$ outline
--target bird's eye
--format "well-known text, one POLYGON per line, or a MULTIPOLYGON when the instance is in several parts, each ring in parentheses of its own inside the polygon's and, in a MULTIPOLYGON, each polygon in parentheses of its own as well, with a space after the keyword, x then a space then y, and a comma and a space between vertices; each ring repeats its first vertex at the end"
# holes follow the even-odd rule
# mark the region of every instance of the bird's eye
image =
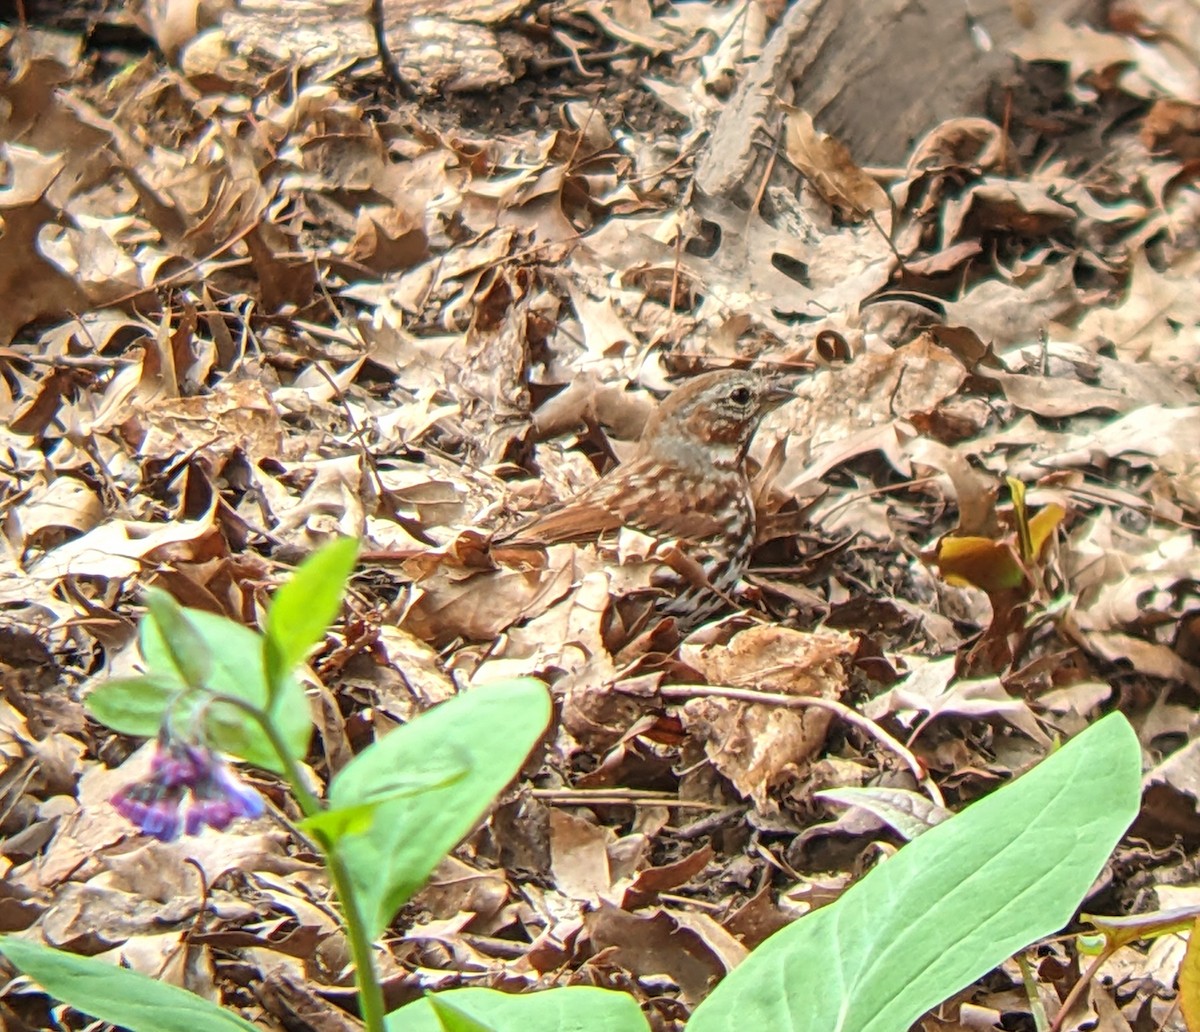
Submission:
POLYGON ((744 386, 738 386, 731 391, 729 397, 738 406, 745 406, 749 405, 752 399, 752 395, 750 389, 744 386))

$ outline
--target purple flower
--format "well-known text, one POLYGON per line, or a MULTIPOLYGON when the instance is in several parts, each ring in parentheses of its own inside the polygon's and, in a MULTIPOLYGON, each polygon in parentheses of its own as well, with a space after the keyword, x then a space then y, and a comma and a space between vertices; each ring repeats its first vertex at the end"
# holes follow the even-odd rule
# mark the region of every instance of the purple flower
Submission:
POLYGON ((237 817, 258 817, 264 812, 265 804, 259 793, 239 780, 231 768, 208 748, 175 739, 165 732, 160 735, 148 778, 120 789, 111 799, 113 806, 144 833, 164 841, 170 841, 179 836, 182 824, 188 835, 199 833, 206 824, 222 831, 237 817), (185 798, 190 792, 191 800, 184 822, 181 816, 185 798))
POLYGON ((203 777, 207 768, 213 762, 206 757, 210 755, 207 751, 170 738, 165 734, 160 736, 157 749, 151 761, 151 778, 156 782, 166 787, 190 787, 203 777))
POLYGON ((118 791, 111 799, 112 804, 122 816, 139 827, 142 832, 162 841, 170 841, 178 836, 181 823, 180 812, 184 794, 183 788, 166 786, 151 779, 126 786, 118 791))
POLYGON ((262 797, 257 791, 242 783, 228 766, 217 761, 210 765, 204 777, 192 785, 192 804, 187 811, 186 824, 186 834, 197 834, 206 824, 222 831, 235 819, 241 817, 255 818, 262 815, 265 805, 262 797))

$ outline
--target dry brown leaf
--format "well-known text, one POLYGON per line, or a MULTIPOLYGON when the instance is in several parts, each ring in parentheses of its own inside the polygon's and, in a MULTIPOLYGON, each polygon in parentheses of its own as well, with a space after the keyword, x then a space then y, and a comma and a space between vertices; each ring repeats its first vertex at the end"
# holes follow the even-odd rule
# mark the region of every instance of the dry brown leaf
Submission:
POLYGON ((468 579, 445 579, 421 582, 401 621, 401 627, 425 641, 442 642, 460 636, 475 640, 489 639, 513 624, 543 611, 570 588, 574 579, 573 563, 538 570, 500 570, 478 574, 468 579))
POLYGON ((687 915, 691 926, 681 924, 684 915, 660 910, 649 916, 627 914, 607 903, 584 917, 584 928, 594 950, 606 952, 612 963, 634 975, 643 977, 667 975, 681 988, 684 998, 692 1003, 704 997, 711 981, 720 978, 746 955, 744 948, 707 915, 687 915))
MULTIPOLYGON (((770 814, 778 809, 772 793, 784 780, 797 776, 820 749, 833 716, 827 710, 807 708, 796 709, 707 696, 688 701, 681 710, 686 728, 714 765, 744 797, 752 798, 758 810, 770 814)), ((806 697, 838 699, 847 686, 846 666, 856 647, 850 636, 827 632, 814 634, 763 625, 736 634, 726 646, 684 646, 680 654, 712 684, 806 697)))
POLYGON ((509 898, 508 884, 502 872, 479 870, 451 855, 440 863, 431 876, 427 885, 414 898, 414 902, 436 919, 443 920, 462 914, 472 915, 470 924, 477 929, 481 918, 484 922, 498 915, 509 898))
POLYGON ((95 528, 104 516, 104 506, 96 492, 80 480, 70 477, 59 477, 40 489, 31 492, 16 518, 22 541, 22 552, 44 552, 50 550, 66 539, 76 537, 95 528))
POLYGON ((354 238, 349 245, 348 256, 378 273, 414 267, 428 257, 428 243, 421 214, 395 207, 365 207, 358 212, 354 238))
POLYGON ((102 524, 90 532, 52 549, 29 566, 30 573, 39 580, 52 581, 65 577, 94 577, 122 582, 159 562, 184 562, 226 552, 213 523, 214 511, 199 519, 163 524, 154 522, 114 521, 102 524))
POLYGON ((845 368, 820 371, 797 388, 799 403, 790 403, 767 418, 758 440, 768 438, 776 424, 787 421, 785 460, 776 482, 783 491, 795 492, 836 465, 865 451, 881 448, 904 471, 908 470, 895 429, 896 422, 916 413, 929 412, 959 389, 967 374, 961 363, 949 352, 923 336, 900 348, 862 356, 845 368))
POLYGON ((10 342, 18 330, 34 319, 61 315, 89 307, 86 296, 74 278, 46 259, 38 245, 38 237, 44 227, 55 222, 56 210, 42 198, 64 165, 59 156, 42 154, 31 148, 6 142, 0 155, 9 170, 9 185, 0 190, 0 216, 3 220, 4 247, 0 252, 0 289, 7 300, 0 314, 0 345, 10 342))
POLYGON ((1200 360, 1200 302, 1194 289, 1197 259, 1192 256, 1161 272, 1154 269, 1142 251, 1135 253, 1124 299, 1115 307, 1096 307, 1087 312, 1075 331, 1074 339, 1094 347, 1096 342, 1110 343, 1120 358, 1168 366, 1174 363, 1193 364, 1200 360))
POLYGON ((219 471, 234 451, 241 451, 254 466, 265 458, 277 458, 283 454, 283 435, 279 413, 267 392, 258 381, 224 381, 215 391, 199 397, 157 399, 133 406, 122 421, 122 433, 139 454, 161 460, 183 456, 200 458, 212 471, 219 471))
POLYGON ((943 224, 944 238, 947 243, 957 240, 963 234, 974 237, 997 231, 1009 231, 1024 237, 1039 237, 1049 235, 1075 218, 1075 211, 1051 196, 1052 186, 1022 181, 985 178, 972 186, 958 198, 948 202, 943 208, 943 224))
POLYGON ((202 0, 158 0, 135 8, 139 21, 169 59, 174 59, 183 45, 193 38, 199 30, 201 15, 202 0))
POLYGON ((881 221, 885 235, 891 225, 890 198, 878 182, 855 164, 846 146, 830 135, 819 133, 814 126, 812 116, 800 109, 790 108, 787 112, 785 126, 786 149, 789 158, 827 202, 839 209, 846 218, 861 219, 872 216, 881 221))
POLYGON ((607 850, 616 837, 614 832, 580 816, 576 816, 558 808, 552 808, 550 816, 551 873, 556 887, 568 898, 585 902, 597 903, 609 894, 612 881, 607 850))

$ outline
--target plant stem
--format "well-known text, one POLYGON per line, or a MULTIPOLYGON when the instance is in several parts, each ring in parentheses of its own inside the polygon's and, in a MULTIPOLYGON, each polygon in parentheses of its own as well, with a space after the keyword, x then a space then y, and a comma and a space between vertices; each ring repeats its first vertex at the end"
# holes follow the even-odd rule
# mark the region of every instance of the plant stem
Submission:
POLYGON ((1038 991, 1037 977, 1024 950, 1014 956, 1021 973, 1022 981, 1034 1021, 1036 1032, 1047 1032, 1050 1022, 1038 991))
POLYGON ((292 790, 301 811, 305 817, 311 817, 323 811, 323 803, 308 787, 298 763, 292 756, 284 740, 267 712, 238 697, 214 692, 209 700, 210 704, 218 702, 227 704, 244 712, 258 724, 278 757, 284 770, 284 776, 292 790))
MULTIPOLYGON (((382 989, 373 960, 372 944, 356 898, 349 870, 334 844, 327 842, 319 832, 316 838, 324 854, 327 869, 340 907, 343 929, 347 937, 354 966, 361 1018, 367 1032, 385 1032, 385 1007, 382 989)), ((324 810, 324 804, 307 786, 299 765, 290 753, 285 742, 268 713, 237 697, 214 693, 211 701, 228 703, 250 716, 260 727, 280 761, 287 781, 304 816, 312 817, 324 810)))
POLYGON ((323 844, 328 871, 343 912, 342 916, 354 966, 359 998, 360 1016, 368 1032, 384 1032, 385 1005, 382 990, 373 961, 372 944, 366 933, 366 927, 354 893, 349 871, 336 847, 323 844))

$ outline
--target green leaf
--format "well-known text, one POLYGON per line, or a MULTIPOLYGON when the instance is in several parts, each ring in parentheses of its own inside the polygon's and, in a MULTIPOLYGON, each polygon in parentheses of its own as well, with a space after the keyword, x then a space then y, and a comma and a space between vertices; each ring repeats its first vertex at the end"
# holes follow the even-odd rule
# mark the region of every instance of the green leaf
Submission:
POLYGON ((212 655, 208 645, 173 597, 161 589, 149 588, 143 593, 148 610, 147 619, 155 624, 170 662, 182 683, 190 688, 205 688, 213 666, 212 655))
POLYGON ((1178 971, 1179 1001, 1186 1028, 1191 1029, 1200 1028, 1200 918, 1193 925, 1188 940, 1186 950, 1178 971))
POLYGON ((138 973, 91 958, 82 957, 8 936, 0 937, 0 949, 16 967, 36 981, 48 994, 95 1019, 136 1032, 255 1032, 256 1026, 194 994, 138 973))
POLYGON ((429 994, 427 998, 443 1032, 496 1032, 494 1027, 479 1021, 444 1000, 439 1000, 436 995, 429 994))
POLYGON ((130 677, 109 679, 92 690, 85 698, 85 706, 92 716, 106 726, 124 734, 143 737, 154 737, 162 724, 164 711, 181 690, 180 684, 163 677, 152 675, 130 677))
POLYGON ((1018 545, 1019 555, 1025 563, 1032 563, 1032 551, 1029 530, 1029 520, 1026 499, 1026 486, 1022 481, 1011 476, 1004 477, 1010 490, 1013 507, 1013 513, 1018 545))
POLYGON ((449 1025, 438 1019, 437 1004, 450 1008, 493 1032, 648 1032, 650 1027, 633 997, 625 993, 585 986, 574 986, 518 995, 482 988, 467 988, 442 992, 407 1005, 388 1015, 385 1022, 388 1032, 431 1032, 470 1027, 449 1025))
POLYGON ((470 770, 469 762, 464 758, 462 762, 455 764, 443 763, 418 771, 410 771, 404 776, 393 777, 388 783, 373 787, 369 798, 357 804, 323 810, 300 822, 299 827, 304 831, 322 838, 328 844, 348 835, 368 832, 382 805, 450 785, 466 776, 470 770))
POLYGON ((330 845, 342 856, 350 872, 356 898, 371 937, 379 936, 402 904, 421 887, 438 862, 477 822, 516 773, 547 726, 550 714, 549 693, 539 681, 518 679, 479 686, 451 699, 392 732, 351 761, 330 783, 328 798, 331 809, 350 809, 373 801, 380 787, 393 784, 398 774, 420 780, 431 772, 443 782, 421 793, 376 805, 373 819, 361 833, 345 835, 330 845), (445 779, 447 765, 464 768, 463 777, 445 779))
MULTIPOLYGON (((214 692, 236 697, 261 710, 269 705, 260 636, 252 630, 218 615, 197 610, 185 610, 189 620, 206 643, 214 660, 207 686, 214 692)), ((256 721, 242 710, 228 704, 214 703, 205 708, 205 729, 211 745, 269 770, 283 773, 283 766, 256 721)), ((313 725, 304 687, 293 677, 288 676, 270 712, 294 760, 305 756, 313 725)), ((155 683, 175 683, 177 690, 183 688, 157 625, 152 621, 142 621, 140 650, 155 683)), ((204 701, 202 693, 191 693, 172 710, 172 719, 187 720, 192 716, 189 709, 204 701)), ((110 709, 136 708, 132 700, 124 699, 120 705, 109 699, 110 709)), ((125 728, 110 724, 118 731, 125 728)))
POLYGON ((1135 734, 1125 719, 1116 713, 1096 723, 1027 774, 921 835, 854 885, 840 899, 773 935, 723 981, 692 1015, 687 1032, 719 1032, 731 1028, 766 1028, 800 1032, 895 1032, 909 1027, 922 1015, 1033 941, 1064 926, 1140 807, 1141 753, 1135 734))
POLYGON ((326 629, 338 614, 345 587, 357 561, 359 543, 353 538, 343 538, 326 545, 303 562, 275 594, 268 610, 263 642, 264 666, 272 693, 322 638, 326 629))

